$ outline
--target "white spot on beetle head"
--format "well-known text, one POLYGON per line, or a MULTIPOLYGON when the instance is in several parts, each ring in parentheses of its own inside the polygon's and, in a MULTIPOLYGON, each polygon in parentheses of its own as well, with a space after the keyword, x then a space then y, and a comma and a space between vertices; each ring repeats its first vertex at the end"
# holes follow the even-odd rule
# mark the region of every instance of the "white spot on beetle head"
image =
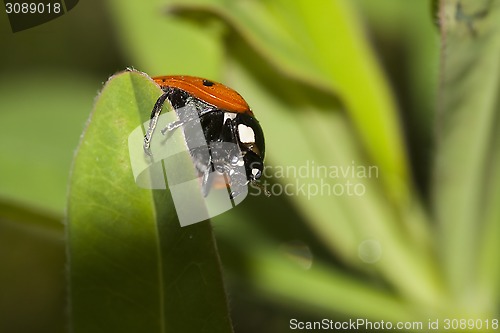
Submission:
POLYGON ((256 177, 260 172, 260 170, 256 168, 253 168, 252 171, 251 170, 253 176, 256 177))
POLYGON ((255 136, 254 132, 252 128, 243 124, 239 124, 238 127, 239 137, 241 142, 244 143, 254 143, 255 141, 255 136))

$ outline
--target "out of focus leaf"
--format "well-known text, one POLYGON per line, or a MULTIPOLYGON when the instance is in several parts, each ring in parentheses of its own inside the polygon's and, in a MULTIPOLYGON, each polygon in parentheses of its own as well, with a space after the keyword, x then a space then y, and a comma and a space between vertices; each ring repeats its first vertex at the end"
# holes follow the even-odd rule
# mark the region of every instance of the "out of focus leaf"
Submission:
POLYGON ((408 167, 393 99, 383 76, 364 38, 354 13, 348 1, 295 1, 293 5, 286 1, 222 1, 193 0, 189 1, 174 1, 171 10, 177 13, 192 14, 200 13, 216 15, 236 30, 255 50, 284 75, 326 90, 339 99, 353 122, 370 162, 380 167, 380 172, 386 176, 381 181, 387 188, 392 199, 405 203, 408 198, 408 167))
POLYGON ((139 66, 151 76, 177 74, 187 74, 215 79, 219 78, 222 59, 222 50, 220 46, 220 29, 216 26, 210 27, 201 31, 195 27, 167 15, 166 8, 166 2, 162 0, 156 0, 144 2, 114 0, 109 2, 110 11, 119 29, 119 40, 126 52, 131 66, 139 66))
POLYGON ((2 91, 0 119, 0 142, 5 143, 0 145, 0 195, 4 197, 55 212, 61 215, 63 214, 67 189, 67 180, 73 153, 93 100, 99 81, 93 81, 91 77, 84 76, 77 72, 71 73, 52 71, 37 71, 22 75, 6 72, 0 78, 0 91, 2 91))
MULTIPOLYGON (((498 208, 486 207, 485 198, 496 193, 484 185, 498 178, 498 164, 494 170, 489 163, 497 155, 498 147, 494 145, 494 131, 499 129, 495 125, 499 109, 498 98, 500 79, 500 5, 497 1, 453 0, 441 0, 439 14, 444 52, 442 59, 442 88, 439 94, 438 135, 438 148, 436 153, 434 185, 434 210, 441 229, 440 245, 443 255, 443 265, 451 293, 456 301, 455 305, 461 312, 465 311, 484 312, 488 310, 488 298, 477 292, 477 270, 475 269, 483 236, 482 230, 485 225, 485 209, 489 220, 485 230, 491 232, 498 229, 499 220, 492 220, 498 213, 498 208)), ((498 259, 488 255, 491 265, 497 266, 498 259)))
MULTIPOLYGON (((500 147, 500 118, 497 114, 496 125, 494 132, 496 138, 491 142, 490 146, 491 150, 490 161, 485 174, 487 181, 485 193, 484 218, 484 226, 480 233, 480 241, 478 259, 479 264, 478 273, 479 278, 478 283, 480 290, 479 292, 489 307, 494 309, 500 294, 500 261, 497 259, 500 252, 500 208, 499 204, 500 200, 500 150, 497 148, 500 147)), ((497 98, 497 110, 500 109, 500 99, 497 98)), ((500 96, 500 89, 497 95, 500 96)))
MULTIPOLYGON (((275 244, 266 235, 259 232, 252 219, 240 220, 236 225, 230 215, 236 215, 230 212, 225 216, 217 217, 217 235, 224 239, 226 246, 236 249, 240 249, 239 257, 226 260, 238 260, 238 264, 229 265, 228 276, 237 276, 239 280, 244 282, 275 302, 307 312, 311 309, 326 316, 333 313, 338 313, 346 318, 360 318, 365 316, 371 320, 416 320, 420 314, 415 312, 402 300, 388 292, 383 287, 379 288, 373 287, 343 271, 329 267, 310 252, 308 247, 299 243, 287 243, 275 244), (246 240, 233 237, 234 232, 247 234, 246 240)), ((228 257, 233 252, 227 252, 228 257)))
POLYGON ((347 264, 363 269, 371 269, 375 266, 386 278, 410 298, 435 303, 441 296, 435 272, 434 261, 428 249, 428 236, 422 226, 425 220, 417 208, 406 212, 411 217, 405 224, 414 234, 410 236, 402 231, 399 218, 393 214, 387 202, 379 198, 381 188, 376 174, 365 178, 348 175, 333 177, 330 173, 321 176, 312 174, 325 167, 354 168, 358 164, 364 167, 363 158, 353 138, 352 129, 342 113, 338 112, 335 100, 329 96, 308 89, 296 81, 287 80, 278 74, 269 80, 266 76, 270 69, 254 55, 251 62, 244 63, 241 59, 242 54, 251 55, 251 51, 240 47, 241 53, 232 53, 237 58, 229 67, 233 75, 239 79, 233 83, 240 91, 246 91, 253 97, 249 100, 265 131, 269 149, 272 153, 268 173, 282 184, 276 188, 290 192, 274 194, 286 196, 307 216, 307 222, 315 232, 320 241, 347 264), (376 239, 384 249, 384 258, 372 266, 359 259, 358 248, 365 239, 376 239), (362 195, 356 195, 350 184, 363 189, 362 195), (302 169, 308 170, 308 174, 294 174, 302 169), (314 101, 308 100, 308 96, 315 96, 314 101), (400 268, 396 272, 393 268, 395 264, 400 268), (292 171, 280 172, 280 168, 292 171), (345 192, 334 194, 339 189, 345 192), (266 130, 266 126, 270 126, 272 130, 266 130))
POLYGON ((161 91, 158 86, 145 75, 135 72, 126 72, 112 77, 106 84, 98 98, 76 155, 70 181, 70 190, 68 200, 68 235, 70 282, 71 325, 74 332, 232 332, 216 249, 209 221, 181 228, 177 219, 174 206, 168 191, 152 191, 139 188, 134 182, 128 152, 128 135, 145 120, 161 91))
POLYGON ((45 212, 36 211, 9 201, 0 201, 0 332, 6 332, 55 333, 64 332, 66 328, 65 307, 65 258, 63 225, 58 217, 45 212))

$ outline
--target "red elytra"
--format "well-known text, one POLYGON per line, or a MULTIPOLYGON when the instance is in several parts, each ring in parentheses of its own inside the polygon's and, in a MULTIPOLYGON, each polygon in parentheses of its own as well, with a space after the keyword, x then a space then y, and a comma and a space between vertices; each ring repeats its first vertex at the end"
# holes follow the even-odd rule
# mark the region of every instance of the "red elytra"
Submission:
POLYGON ((185 91, 194 97, 200 99, 221 109, 234 113, 243 113, 254 116, 247 103, 239 93, 232 89, 220 83, 198 77, 182 75, 172 75, 168 76, 161 76, 153 77, 153 80, 163 89, 171 87, 180 89, 185 91))

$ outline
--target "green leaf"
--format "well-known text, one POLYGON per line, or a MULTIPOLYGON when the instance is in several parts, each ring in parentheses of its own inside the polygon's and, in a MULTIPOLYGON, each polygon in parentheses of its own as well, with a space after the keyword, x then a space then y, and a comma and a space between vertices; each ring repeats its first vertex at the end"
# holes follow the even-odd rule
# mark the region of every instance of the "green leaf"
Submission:
MULTIPOLYGON (((342 1, 313 6, 305 2, 295 2, 293 6, 279 1, 271 2, 195 1, 176 3, 168 8, 189 18, 219 19, 238 33, 228 38, 226 67, 227 81, 246 97, 263 126, 266 136, 268 156, 267 164, 297 168, 311 162, 324 166, 350 166, 357 164, 376 167, 381 176, 376 179, 358 181, 368 189, 366 195, 360 196, 313 194, 313 198, 301 194, 293 176, 280 179, 288 188, 294 188, 295 194, 292 199, 305 215, 322 242, 345 261, 354 266, 366 266, 357 256, 357 248, 364 239, 375 238, 387 248, 387 259, 377 265, 390 280, 407 295, 420 301, 424 299, 432 303, 440 297, 430 251, 424 247, 429 245, 425 219, 417 200, 407 193, 411 186, 407 178, 407 166, 392 99, 387 86, 361 33, 349 5, 342 1), (233 56, 248 73, 243 73, 231 65, 233 56), (393 202, 402 212, 403 219, 394 214, 393 202), (347 119, 340 111, 347 109, 352 119, 347 119), (396 261, 401 269, 396 273, 392 267, 396 261), (380 194, 385 191, 391 200, 384 200, 380 194), (401 233, 401 222, 409 229, 401 233), (342 33, 330 34, 331 29, 338 29, 342 33), (354 130, 351 125, 354 118, 354 130)), ((329 189, 350 178, 324 180, 329 189)), ((304 185, 316 182, 302 179, 304 185)))
MULTIPOLYGON (((479 266, 478 271, 480 293, 490 308, 494 310, 500 295, 500 261, 497 259, 500 252, 500 242, 498 241, 500 236, 500 207, 498 204, 500 201, 500 151, 497 147, 500 147, 500 118, 497 114, 496 125, 494 130, 495 138, 490 144, 491 154, 490 162, 487 168, 485 177, 488 181, 485 191, 484 220, 484 227, 481 231, 480 245, 478 259, 479 266)), ((500 84, 497 88, 499 91, 497 94, 497 109, 500 109, 500 84)))
POLYGON ((110 12, 117 26, 118 40, 126 52, 124 54, 132 65, 140 65, 141 69, 153 76, 176 74, 186 74, 217 79, 220 75, 220 69, 223 53, 220 46, 221 32, 218 26, 209 26, 200 33, 199 29, 167 15, 166 6, 167 1, 161 0, 156 0, 144 2, 113 0, 109 2, 110 12))
POLYGON ((63 225, 60 218, 46 212, 34 210, 12 202, 0 200, 0 265, 1 269, 0 278, 0 332, 31 332, 35 333, 54 332, 64 332, 67 326, 65 315, 66 310, 65 297, 65 265, 64 234, 63 225))
POLYGON ((71 327, 77 332, 232 332, 220 269, 218 256, 209 221, 181 228, 169 192, 165 191, 140 189, 134 182, 129 157, 127 139, 132 130, 147 120, 150 111, 161 91, 158 86, 145 75, 137 72, 125 72, 112 77, 106 84, 97 100, 75 158, 70 183, 68 202, 68 244, 70 279, 71 327))
MULTIPOLYGON (((443 253, 444 268, 451 293, 460 312, 488 312, 491 305, 486 297, 469 286, 478 289, 477 262, 482 260, 479 246, 487 235, 482 232, 498 230, 497 221, 488 220, 486 229, 482 230, 485 225, 485 215, 489 215, 487 219, 499 214, 486 206, 494 192, 486 185, 498 177, 498 165, 495 171, 489 161, 495 159, 498 149, 494 144, 495 123, 498 116, 499 105, 498 96, 500 81, 500 9, 495 1, 460 1, 442 0, 440 4, 439 12, 442 40, 444 47, 442 62, 443 69, 437 123, 438 143, 435 163, 434 192, 435 214, 441 228, 440 246, 443 253)), ((499 261, 489 255, 490 260, 499 261)))
POLYGON ((190 1, 177 1, 170 7, 173 12, 188 15, 200 14, 204 17, 216 16, 237 31, 240 36, 281 74, 328 92, 339 99, 355 126, 357 133, 372 163, 380 167, 381 173, 387 175, 381 180, 393 200, 406 203, 410 186, 408 166, 396 112, 395 104, 389 88, 363 35, 360 26, 348 1, 317 1, 313 4, 309 1, 294 1, 293 6, 287 1, 256 1, 192 0, 190 1))
POLYGON ((2 94, 0 101, 0 142, 5 142, 0 147, 0 195, 11 200, 22 202, 45 210, 49 210, 62 215, 64 211, 67 188, 67 180, 74 152, 79 140, 79 136, 89 112, 99 81, 78 72, 40 71, 31 71, 29 76, 3 72, 0 81, 0 90, 2 94), (30 98, 25 98, 28 91, 30 98))
POLYGON ((228 63, 229 71, 239 79, 233 82, 238 91, 246 91, 251 96, 248 100, 264 129, 269 153, 267 176, 282 184, 271 188, 272 194, 287 196, 306 218, 306 222, 316 234, 319 240, 338 258, 348 265, 361 269, 371 270, 374 266, 391 283, 410 299, 434 304, 442 296, 435 272, 434 261, 428 247, 429 237, 425 228, 425 217, 416 205, 403 212, 406 221, 391 210, 390 201, 384 200, 379 196, 382 189, 378 176, 379 169, 367 178, 348 175, 331 176, 331 168, 352 168, 358 166, 366 171, 370 165, 356 146, 352 128, 331 97, 308 88, 298 82, 290 80, 278 74, 268 78, 271 69, 248 49, 238 45, 234 61, 228 63), (359 259, 358 248, 366 239, 375 239, 384 249, 384 259, 369 265, 359 259), (348 193, 349 183, 362 189, 362 194, 348 193), (329 173, 321 175, 313 175, 311 170, 320 170, 326 167, 329 173), (243 62, 241 55, 250 55, 253 61, 243 62), (307 170, 308 174, 294 174, 302 169, 307 170), (336 195, 338 189, 345 192, 336 195), (394 264, 400 268, 395 272, 394 264), (409 228, 402 232, 401 227, 409 228))
MULTIPOLYGON (((259 230, 259 225, 250 207, 247 214, 234 223, 235 209, 213 219, 217 226, 215 230, 222 247, 228 247, 222 252, 223 260, 227 265, 226 271, 229 278, 237 279, 239 284, 243 283, 274 303, 280 303, 284 306, 295 308, 304 313, 312 312, 317 316, 330 316, 335 312, 344 318, 368 318, 372 320, 389 320, 393 321, 421 319, 420 314, 402 299, 381 286, 373 286, 358 276, 351 274, 346 270, 337 269, 317 256, 318 252, 311 248, 314 242, 308 244, 305 238, 289 240, 287 234, 280 243, 259 230)), ((288 224, 275 221, 278 225, 288 224)))

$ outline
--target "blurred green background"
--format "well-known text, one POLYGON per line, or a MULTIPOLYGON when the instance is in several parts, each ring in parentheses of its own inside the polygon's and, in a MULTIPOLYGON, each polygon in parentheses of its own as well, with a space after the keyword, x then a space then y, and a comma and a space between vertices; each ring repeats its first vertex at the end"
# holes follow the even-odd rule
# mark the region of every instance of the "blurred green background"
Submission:
POLYGON ((498 319, 498 286, 499 184, 499 46, 498 3, 494 1, 434 1, 414 0, 343 0, 329 1, 189 0, 109 1, 83 0, 73 10, 55 20, 29 30, 12 34, 6 15, 0 15, 0 297, 0 332, 64 332, 68 324, 64 220, 71 163, 97 94, 111 75, 131 67, 151 75, 186 74, 209 78, 235 88, 246 99, 262 125, 266 138, 266 164, 273 168, 311 164, 326 166, 377 166, 378 177, 330 177, 323 180, 329 186, 350 181, 364 186, 363 196, 304 194, 296 191, 299 184, 315 184, 322 180, 311 176, 298 180, 293 175, 265 178, 272 184, 290 185, 293 195, 275 193, 271 198, 250 196, 240 206, 211 220, 218 246, 234 332, 288 332, 291 317, 301 321, 357 319, 424 322, 448 318, 498 319))

